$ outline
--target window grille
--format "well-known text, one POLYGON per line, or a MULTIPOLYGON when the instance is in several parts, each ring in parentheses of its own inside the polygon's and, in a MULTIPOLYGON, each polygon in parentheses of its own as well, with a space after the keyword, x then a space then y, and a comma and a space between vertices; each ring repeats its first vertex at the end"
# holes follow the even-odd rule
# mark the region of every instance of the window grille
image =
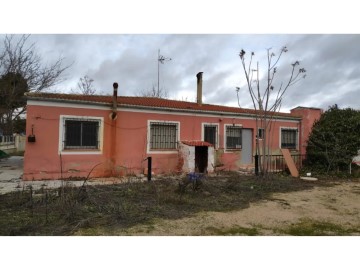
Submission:
POLYGON ((151 123, 150 126, 150 149, 156 149, 160 150, 171 149, 176 149, 177 147, 177 126, 179 126, 175 123, 167 123, 157 122, 155 123, 151 123))
POLYGON ((295 129, 281 129, 281 148, 294 149, 296 149, 297 145, 297 130, 295 129))
POLYGON ((205 141, 212 144, 215 148, 217 144, 217 126, 211 125, 204 125, 204 141, 205 141))
POLYGON ((240 127, 227 126, 226 129, 226 148, 229 149, 241 149, 242 147, 242 128, 240 127))
POLYGON ((64 144, 64 149, 99 149, 99 120, 70 119, 66 119, 64 122, 65 134, 64 139, 65 137, 64 144))

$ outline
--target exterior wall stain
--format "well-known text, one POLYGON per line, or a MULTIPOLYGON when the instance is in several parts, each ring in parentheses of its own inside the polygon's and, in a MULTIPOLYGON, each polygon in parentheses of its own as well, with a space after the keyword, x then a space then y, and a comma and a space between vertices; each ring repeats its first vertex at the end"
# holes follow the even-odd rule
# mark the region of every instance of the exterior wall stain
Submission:
POLYGON ((215 152, 214 147, 208 147, 208 161, 207 172, 209 173, 213 173, 215 169, 214 165, 215 161, 215 152))
MULTIPOLYGON (((91 177, 122 176, 128 174, 148 173, 145 158, 151 156, 153 161, 152 167, 154 174, 165 174, 190 171, 194 170, 195 147, 190 148, 179 145, 179 149, 169 152, 159 152, 149 150, 148 139, 148 120, 163 122, 167 121, 179 123, 179 141, 186 140, 202 140, 202 123, 213 123, 218 125, 219 139, 217 150, 209 146, 208 153, 208 171, 215 170, 236 170, 242 167, 241 160, 241 151, 225 151, 225 125, 240 125, 244 128, 256 130, 255 120, 248 118, 219 116, 219 118, 202 114, 194 115, 159 113, 155 111, 151 113, 138 111, 118 111, 117 119, 113 121, 109 118, 109 110, 77 108, 75 103, 73 107, 58 107, 38 105, 28 105, 26 135, 31 134, 33 125, 36 138, 36 142, 32 143, 27 141, 25 148, 23 180, 64 179, 71 177, 87 177, 91 170, 91 177), (102 149, 97 153, 88 155, 85 151, 80 154, 72 153, 66 153, 66 150, 59 151, 60 129, 60 119, 62 115, 73 116, 96 117, 103 119, 102 149)), ((274 122, 273 131, 273 139, 270 150, 274 153, 279 153, 279 131, 281 126, 299 128, 299 122, 283 120, 274 122)), ((301 149, 310 129, 304 125, 313 121, 316 117, 308 117, 309 121, 302 123, 301 149)), ((297 116, 305 112, 301 110, 296 110, 297 116)), ((255 154, 255 138, 253 144, 253 154, 255 154)))

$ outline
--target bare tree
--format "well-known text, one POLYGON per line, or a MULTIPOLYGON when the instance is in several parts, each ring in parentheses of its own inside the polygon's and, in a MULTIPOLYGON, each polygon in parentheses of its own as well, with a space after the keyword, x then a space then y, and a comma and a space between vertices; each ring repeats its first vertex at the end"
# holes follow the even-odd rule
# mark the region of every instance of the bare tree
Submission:
POLYGON ((96 92, 96 90, 93 85, 94 79, 91 78, 86 75, 84 77, 79 79, 79 81, 77 85, 78 89, 74 92, 76 93, 80 93, 79 92, 84 95, 94 95, 96 92))
MULTIPOLYGON (((277 65, 283 54, 289 50, 285 47, 282 47, 278 55, 276 56, 272 49, 267 49, 267 62, 265 76, 265 83, 262 88, 260 78, 259 62, 253 63, 254 52, 251 52, 249 62, 246 64, 245 57, 246 51, 241 50, 239 54, 246 80, 247 88, 251 98, 256 115, 256 133, 259 129, 263 129, 262 140, 262 145, 259 144, 259 137, 256 135, 256 156, 260 156, 259 163, 261 170, 261 174, 266 177, 268 176, 268 171, 271 152, 270 148, 272 137, 272 130, 273 120, 276 112, 279 112, 281 107, 283 98, 289 87, 298 82, 306 76, 306 70, 299 67, 300 63, 298 60, 291 64, 290 74, 285 83, 280 79, 280 83, 275 84, 275 80, 277 72, 277 65)), ((237 92, 240 90, 238 87, 237 92)))
POLYGON ((154 84, 151 89, 148 90, 144 90, 140 92, 137 96, 150 97, 164 98, 168 98, 168 94, 167 91, 161 88, 156 88, 154 84))
POLYGON ((3 40, 3 46, 0 50, 0 96, 1 100, 0 105, 0 127, 4 133, 12 133, 12 121, 17 117, 26 111, 26 101, 23 96, 28 92, 40 92, 50 87, 55 85, 63 80, 61 76, 65 70, 70 67, 63 65, 64 58, 60 58, 50 65, 44 64, 40 55, 36 52, 35 43, 29 44, 29 35, 23 35, 19 37, 12 35, 7 35, 3 40))

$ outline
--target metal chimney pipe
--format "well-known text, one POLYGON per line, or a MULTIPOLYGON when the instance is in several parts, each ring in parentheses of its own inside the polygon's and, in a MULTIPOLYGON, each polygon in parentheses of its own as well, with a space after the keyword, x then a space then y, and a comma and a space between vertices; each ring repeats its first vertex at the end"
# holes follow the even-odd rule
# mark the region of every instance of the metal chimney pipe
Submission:
POLYGON ((197 79, 197 104, 201 106, 202 104, 202 78, 203 72, 200 72, 196 75, 197 79))
POLYGON ((118 83, 114 82, 113 85, 113 99, 112 116, 112 120, 115 120, 117 115, 117 95, 118 83))

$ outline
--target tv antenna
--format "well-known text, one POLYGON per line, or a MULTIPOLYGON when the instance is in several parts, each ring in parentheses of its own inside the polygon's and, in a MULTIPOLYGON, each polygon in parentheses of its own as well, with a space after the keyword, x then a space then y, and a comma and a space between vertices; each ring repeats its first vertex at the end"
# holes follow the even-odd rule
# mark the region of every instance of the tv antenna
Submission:
POLYGON ((165 61, 170 61, 173 59, 165 57, 162 55, 160 55, 160 48, 158 51, 158 93, 160 93, 159 80, 160 74, 159 76, 160 72, 159 73, 160 69, 160 63, 163 64, 164 64, 165 61))

